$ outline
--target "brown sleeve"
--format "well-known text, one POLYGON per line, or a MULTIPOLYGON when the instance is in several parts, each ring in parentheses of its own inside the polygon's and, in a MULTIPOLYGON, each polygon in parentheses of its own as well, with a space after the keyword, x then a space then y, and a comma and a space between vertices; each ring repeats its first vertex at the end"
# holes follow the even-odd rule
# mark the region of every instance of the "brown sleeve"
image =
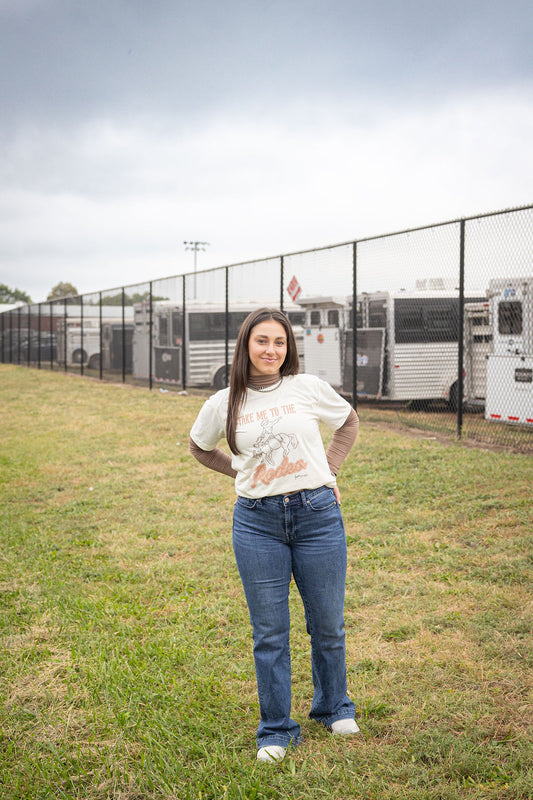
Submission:
POLYGON ((201 464, 213 470, 234 478, 238 473, 231 467, 231 457, 218 448, 208 451, 201 449, 190 437, 189 442, 189 451, 201 464))
POLYGON ((354 443, 358 434, 359 424, 359 419, 357 413, 352 408, 343 426, 335 431, 327 451, 326 456, 331 472, 336 475, 354 443))

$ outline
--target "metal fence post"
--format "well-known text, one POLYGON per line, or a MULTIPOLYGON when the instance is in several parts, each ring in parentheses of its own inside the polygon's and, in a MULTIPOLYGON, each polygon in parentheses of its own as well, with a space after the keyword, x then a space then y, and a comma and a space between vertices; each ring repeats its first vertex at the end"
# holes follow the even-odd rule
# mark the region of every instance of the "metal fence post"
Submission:
POLYGON ((284 307, 284 295, 283 291, 284 277, 284 257, 283 254, 280 258, 280 309, 283 313, 284 307))
POLYGON ((122 382, 125 383, 126 379, 126 342, 125 319, 125 289, 123 286, 121 292, 122 314, 122 339, 121 343, 122 361, 122 382))
POLYGON ((64 358, 64 371, 67 372, 67 322, 68 318, 67 305, 67 298, 65 297, 63 304, 63 314, 64 336, 64 354, 63 352, 64 358))
POLYGON ((457 393, 457 436, 461 439, 463 424, 463 399, 464 383, 463 379, 464 369, 464 280, 465 258, 465 218, 460 220, 460 248, 459 271, 459 297, 458 301, 459 305, 458 328, 458 370, 457 393))
POLYGON ((186 277, 184 274, 182 277, 182 329, 181 333, 182 347, 182 390, 185 391, 187 383, 187 374, 186 370, 187 360, 186 342, 187 344, 186 335, 186 277))
POLYGON ((30 307, 25 305, 24 309, 26 313, 26 329, 27 331, 26 346, 24 354, 24 362, 28 368, 30 365, 29 352, 30 354, 30 340, 31 322, 30 307))
POLYGON ((99 350, 100 354, 99 363, 99 379, 102 380, 103 378, 103 325, 102 302, 102 293, 100 290, 99 295, 99 329, 100 333, 99 338, 99 350))
POLYGON ((9 325, 9 358, 8 363, 13 363, 13 326, 14 322, 13 317, 13 311, 9 309, 8 313, 9 325))
POLYGON ((152 390, 153 386, 152 372, 153 372, 152 338, 153 322, 153 282, 150 280, 149 287, 149 313, 148 336, 148 361, 149 383, 149 390, 152 390))
MULTIPOLYGON (((58 339, 54 324, 53 308, 52 302, 49 303, 49 327, 51 334, 53 338, 52 340, 55 344, 56 360, 59 360, 58 339)), ((53 347, 51 353, 50 368, 53 372, 54 366, 53 347)))
POLYGON ((10 316, 10 363, 16 363, 14 360, 16 355, 15 351, 14 342, 14 338, 16 334, 16 328, 12 327, 17 324, 15 323, 16 317, 16 313, 14 318, 14 315, 12 311, 9 312, 10 316))
POLYGON ((3 341, 7 335, 6 345, 4 348, 4 353, 3 357, 4 363, 11 363, 12 357, 12 314, 10 309, 5 316, 6 317, 7 329, 5 326, 3 341))
POLYGON ((229 269, 227 266, 225 269, 225 386, 229 386, 229 333, 230 335, 229 326, 229 269))
MULTIPOLYGON (((38 309, 38 325, 37 348, 37 359, 38 369, 41 369, 41 305, 39 302, 38 309)), ((51 340, 50 345, 51 347, 51 340)))
POLYGON ((80 332, 80 348, 81 352, 80 357, 80 376, 84 376, 84 317, 83 294, 80 298, 80 332))
POLYGON ((352 313, 352 406, 357 411, 357 242, 353 241, 353 290, 352 313))
POLYGON ((27 330, 27 335, 26 358, 26 362, 27 368, 31 366, 30 362, 31 356, 31 339, 32 327, 31 306, 27 304, 26 308, 27 330))
POLYGON ((17 309, 17 365, 20 365, 21 347, 21 309, 20 305, 17 309))

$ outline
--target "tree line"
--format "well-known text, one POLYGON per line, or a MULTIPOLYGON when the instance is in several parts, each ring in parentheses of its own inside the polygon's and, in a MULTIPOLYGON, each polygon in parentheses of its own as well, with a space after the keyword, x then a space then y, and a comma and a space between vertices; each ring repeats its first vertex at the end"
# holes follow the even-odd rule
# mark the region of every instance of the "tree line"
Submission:
MULTIPOLYGON (((105 296, 105 305, 120 306, 124 303, 125 306, 131 306, 137 303, 150 300, 150 295, 149 291, 130 294, 120 291, 113 295, 105 296)), ((30 296, 25 292, 16 288, 12 289, 4 284, 0 284, 0 304, 12 304, 19 303, 30 304, 33 302, 30 296)), ((68 297, 79 297, 79 293, 75 286, 70 283, 64 282, 60 282, 53 287, 46 298, 46 302, 68 297)), ((169 298, 160 296, 152 296, 152 301, 161 301, 169 298)), ((87 301, 87 305, 99 305, 99 300, 87 301)))

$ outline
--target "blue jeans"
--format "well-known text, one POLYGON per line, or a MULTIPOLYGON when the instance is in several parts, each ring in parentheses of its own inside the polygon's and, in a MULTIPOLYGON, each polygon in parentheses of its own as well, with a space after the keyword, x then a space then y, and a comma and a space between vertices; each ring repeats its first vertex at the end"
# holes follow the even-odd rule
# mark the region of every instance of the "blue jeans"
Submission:
POLYGON ((257 746, 298 744, 301 728, 291 717, 291 687, 289 586, 293 575, 303 602, 308 633, 311 638, 311 658, 314 693, 310 716, 328 726, 340 719, 355 718, 355 706, 347 695, 344 619, 344 605, 347 553, 345 532, 340 509, 331 488, 322 487, 286 495, 278 495, 255 500, 238 497, 234 508, 233 543, 238 568, 245 592, 253 630, 254 654, 261 719, 257 733, 257 746))

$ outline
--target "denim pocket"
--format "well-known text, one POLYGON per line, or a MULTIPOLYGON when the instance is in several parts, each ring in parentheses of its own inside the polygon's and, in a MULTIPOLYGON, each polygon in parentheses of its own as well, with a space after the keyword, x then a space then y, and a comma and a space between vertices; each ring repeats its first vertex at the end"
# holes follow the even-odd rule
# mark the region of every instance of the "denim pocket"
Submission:
POLYGON ((331 509, 338 505, 333 489, 326 487, 322 487, 316 490, 312 493, 308 493, 307 505, 314 511, 321 511, 331 509))
POLYGON ((256 507, 257 503, 257 499, 249 498, 238 496, 236 502, 236 504, 244 508, 252 509, 256 507))

